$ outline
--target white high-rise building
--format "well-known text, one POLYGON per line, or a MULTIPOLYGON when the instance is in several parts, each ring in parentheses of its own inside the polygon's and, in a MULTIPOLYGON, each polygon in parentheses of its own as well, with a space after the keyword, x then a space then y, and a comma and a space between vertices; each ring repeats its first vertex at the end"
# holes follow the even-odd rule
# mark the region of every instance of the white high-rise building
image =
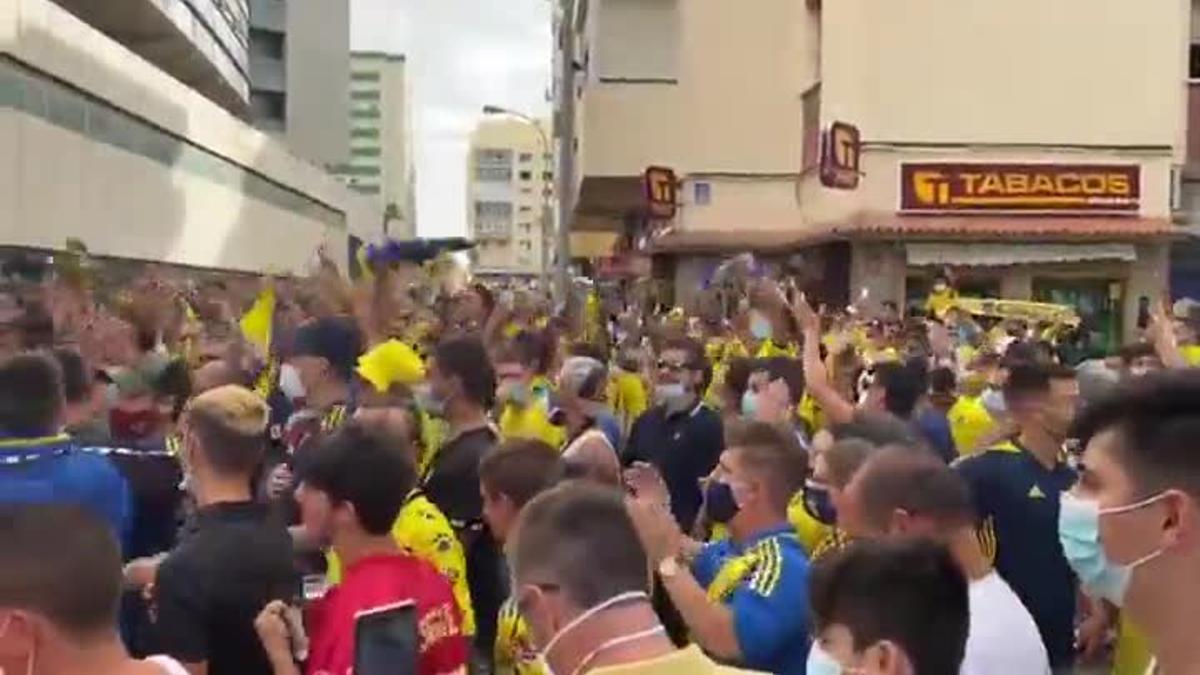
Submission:
POLYGON ((413 162, 413 142, 410 86, 405 55, 376 52, 354 52, 351 56, 351 68, 349 94, 349 161, 336 169, 350 187, 363 193, 378 196, 384 206, 387 232, 389 236, 401 239, 415 237, 415 172, 413 162))

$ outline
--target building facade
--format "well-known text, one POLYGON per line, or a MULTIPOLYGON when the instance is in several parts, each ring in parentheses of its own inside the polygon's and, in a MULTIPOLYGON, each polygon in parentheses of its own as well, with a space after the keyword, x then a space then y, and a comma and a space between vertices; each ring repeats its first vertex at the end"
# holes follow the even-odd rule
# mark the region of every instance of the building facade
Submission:
POLYGON ((828 303, 845 304, 852 296, 903 303, 921 298, 934 274, 949 266, 966 294, 1059 301, 1079 308, 1086 324, 1114 345, 1137 323, 1139 300, 1156 297, 1168 286, 1168 243, 1179 231, 1171 220, 1177 170, 1185 151, 1188 0, 1130 4, 1121 0, 1065 0, 1048 5, 1031 0, 985 5, 944 0, 902 4, 880 0, 762 0, 751 13, 717 0, 570 0, 559 39, 573 39, 580 86, 575 88, 575 115, 562 126, 578 170, 572 231, 622 234, 626 244, 655 256, 657 274, 673 279, 677 291, 700 288, 724 255, 749 250, 776 257, 828 303), (823 137, 838 120, 858 127, 862 138, 857 190, 835 190, 822 186, 818 169, 823 137), (668 222, 647 221, 640 173, 652 165, 672 167, 680 177, 678 214, 668 222))
MULTIPOLYGON (((200 267, 254 272, 272 269, 303 273, 317 247, 348 251, 348 235, 372 236, 382 217, 372 203, 317 167, 291 153, 281 141, 264 134, 112 38, 122 32, 102 32, 48 0, 8 0, 0 5, 0 186, 0 246, 50 250, 63 249, 68 238, 79 238, 95 255, 200 267)), ((190 47, 177 35, 180 51, 190 47)))
POLYGON ((101 3, 90 0, 53 0, 94 28, 108 35, 151 63, 235 114, 245 115, 249 100, 249 0, 107 0, 101 3))
POLYGON ((537 126, 519 119, 503 117, 482 120, 471 136, 467 158, 467 206, 468 236, 476 241, 474 269, 477 274, 533 277, 547 273, 552 260, 554 223, 553 209, 553 150, 549 143, 549 122, 542 122, 537 126))
POLYGON ((257 127, 282 138, 298 154, 321 166, 333 167, 344 163, 347 157, 348 122, 346 93, 349 88, 350 60, 349 33, 349 0, 249 0, 249 34, 250 118, 257 127))
POLYGON ((356 52, 352 54, 349 96, 349 160, 335 170, 353 189, 368 195, 377 195, 384 207, 388 235, 398 239, 415 238, 415 174, 413 156, 411 89, 405 56, 375 52, 356 52))

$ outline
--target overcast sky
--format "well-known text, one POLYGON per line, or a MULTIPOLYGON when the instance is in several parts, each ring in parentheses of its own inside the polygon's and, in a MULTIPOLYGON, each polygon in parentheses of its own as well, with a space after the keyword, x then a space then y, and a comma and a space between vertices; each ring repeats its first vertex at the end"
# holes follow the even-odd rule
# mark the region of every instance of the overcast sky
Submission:
POLYGON ((351 0, 352 20, 351 43, 354 50, 378 50, 406 54, 411 75, 415 119, 418 220, 419 235, 441 236, 465 233, 465 189, 467 137, 480 117, 483 104, 494 104, 540 116, 550 112, 544 94, 550 85, 551 57, 550 0, 351 0))

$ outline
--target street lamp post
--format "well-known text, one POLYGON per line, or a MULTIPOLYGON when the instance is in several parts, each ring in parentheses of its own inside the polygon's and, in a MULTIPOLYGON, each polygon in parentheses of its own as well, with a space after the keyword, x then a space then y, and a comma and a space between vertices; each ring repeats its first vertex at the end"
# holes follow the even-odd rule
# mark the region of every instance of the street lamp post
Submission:
MULTIPOLYGON (((548 158, 552 156, 549 138, 539 122, 533 117, 523 113, 494 105, 484 105, 483 114, 491 116, 507 116, 515 118, 533 127, 537 133, 541 147, 542 160, 539 164, 542 168, 542 203, 541 224, 542 254, 541 279, 544 288, 552 289, 556 300, 565 300, 567 288, 551 283, 551 267, 550 262, 554 249, 552 245, 552 236, 555 232, 554 228, 551 198, 553 193, 551 179, 547 176, 549 164, 548 158)), ((560 271, 556 276, 560 279, 565 276, 561 271, 568 262, 560 258, 556 264, 560 271)))

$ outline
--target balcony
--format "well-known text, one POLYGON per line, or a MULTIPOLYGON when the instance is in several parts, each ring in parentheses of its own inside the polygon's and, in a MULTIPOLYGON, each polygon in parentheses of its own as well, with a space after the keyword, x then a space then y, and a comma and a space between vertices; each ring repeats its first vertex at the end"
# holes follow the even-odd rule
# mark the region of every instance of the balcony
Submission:
POLYGON ((589 230, 610 230, 619 228, 625 213, 640 206, 642 201, 641 176, 648 165, 678 166, 683 160, 682 139, 686 138, 686 118, 681 112, 680 95, 674 82, 663 81, 600 81, 586 88, 580 103, 578 162, 580 181, 575 229, 589 230))
POLYGON ((248 27, 244 19, 244 4, 227 0, 220 2, 221 8, 211 0, 73 0, 54 0, 62 7, 162 70, 233 113, 240 115, 246 113, 249 94, 247 71, 248 27))

